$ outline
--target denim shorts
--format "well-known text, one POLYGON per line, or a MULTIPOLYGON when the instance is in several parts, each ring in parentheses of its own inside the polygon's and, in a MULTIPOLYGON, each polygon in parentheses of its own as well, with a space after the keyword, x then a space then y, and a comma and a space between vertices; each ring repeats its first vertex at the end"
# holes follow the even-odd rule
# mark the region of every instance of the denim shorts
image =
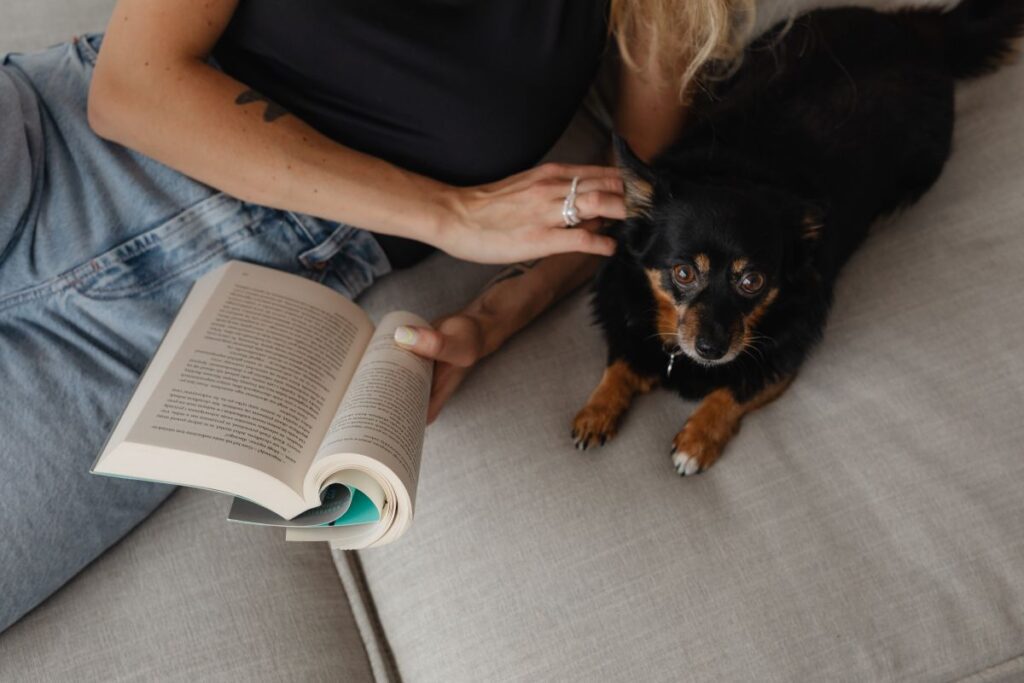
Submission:
POLYGON ((354 297, 390 269, 386 257, 370 233, 347 225, 246 203, 197 182, 149 158, 95 136, 86 121, 87 90, 102 36, 89 36, 33 54, 7 56, 0 64, 0 526, 0 632, 40 602, 151 513, 173 491, 170 486, 97 477, 87 471, 128 400, 136 381, 195 279, 230 259, 240 259, 299 274, 354 297))

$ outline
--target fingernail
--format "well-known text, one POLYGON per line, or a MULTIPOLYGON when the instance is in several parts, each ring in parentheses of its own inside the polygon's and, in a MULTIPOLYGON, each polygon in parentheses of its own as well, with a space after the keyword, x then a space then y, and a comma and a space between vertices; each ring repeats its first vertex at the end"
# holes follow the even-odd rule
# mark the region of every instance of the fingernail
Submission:
POLYGON ((395 329, 394 336, 396 343, 403 346, 411 346, 415 344, 418 338, 418 332, 413 328, 406 326, 400 326, 395 329))

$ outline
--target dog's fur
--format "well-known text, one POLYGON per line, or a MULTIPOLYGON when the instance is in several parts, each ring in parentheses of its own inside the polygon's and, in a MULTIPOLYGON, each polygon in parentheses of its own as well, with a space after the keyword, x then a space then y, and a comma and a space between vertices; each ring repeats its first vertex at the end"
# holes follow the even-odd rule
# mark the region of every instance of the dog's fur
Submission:
POLYGON ((809 13, 786 30, 777 29, 751 46, 739 71, 694 104, 689 130, 648 166, 636 158, 622 140, 616 140, 630 217, 613 229, 620 246, 595 279, 594 311, 609 343, 608 365, 600 383, 574 421, 572 435, 578 449, 602 443, 613 436, 633 396, 660 384, 686 397, 703 399, 672 443, 673 465, 683 476, 700 472, 714 463, 746 414, 783 393, 824 328, 837 274, 878 217, 918 199, 936 181, 951 150, 954 80, 993 71, 1011 52, 1011 43, 1024 28, 1024 3, 1019 0, 967 0, 951 13, 924 11, 883 14, 856 8, 809 13))

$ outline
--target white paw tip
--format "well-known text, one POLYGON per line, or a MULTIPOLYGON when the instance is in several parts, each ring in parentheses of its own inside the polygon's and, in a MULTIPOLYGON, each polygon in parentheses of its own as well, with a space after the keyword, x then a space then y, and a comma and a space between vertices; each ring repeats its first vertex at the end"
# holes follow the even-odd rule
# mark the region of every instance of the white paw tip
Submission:
POLYGON ((673 464, 677 473, 681 476, 690 476, 700 472, 701 466, 698 460, 685 452, 680 451, 673 454, 673 464))

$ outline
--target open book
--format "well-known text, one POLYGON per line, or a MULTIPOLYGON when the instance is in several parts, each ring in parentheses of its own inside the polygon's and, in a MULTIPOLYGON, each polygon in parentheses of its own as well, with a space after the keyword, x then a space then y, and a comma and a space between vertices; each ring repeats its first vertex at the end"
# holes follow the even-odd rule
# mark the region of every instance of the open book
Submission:
POLYGON ((393 332, 398 325, 427 325, 420 317, 404 312, 388 313, 376 328, 362 308, 327 287, 297 276, 237 261, 226 264, 197 281, 139 383, 132 398, 93 467, 93 473, 165 482, 220 491, 236 496, 229 520, 286 527, 287 540, 326 540, 338 548, 359 548, 391 542, 406 530, 411 522, 426 420, 432 364, 393 343, 393 332))

